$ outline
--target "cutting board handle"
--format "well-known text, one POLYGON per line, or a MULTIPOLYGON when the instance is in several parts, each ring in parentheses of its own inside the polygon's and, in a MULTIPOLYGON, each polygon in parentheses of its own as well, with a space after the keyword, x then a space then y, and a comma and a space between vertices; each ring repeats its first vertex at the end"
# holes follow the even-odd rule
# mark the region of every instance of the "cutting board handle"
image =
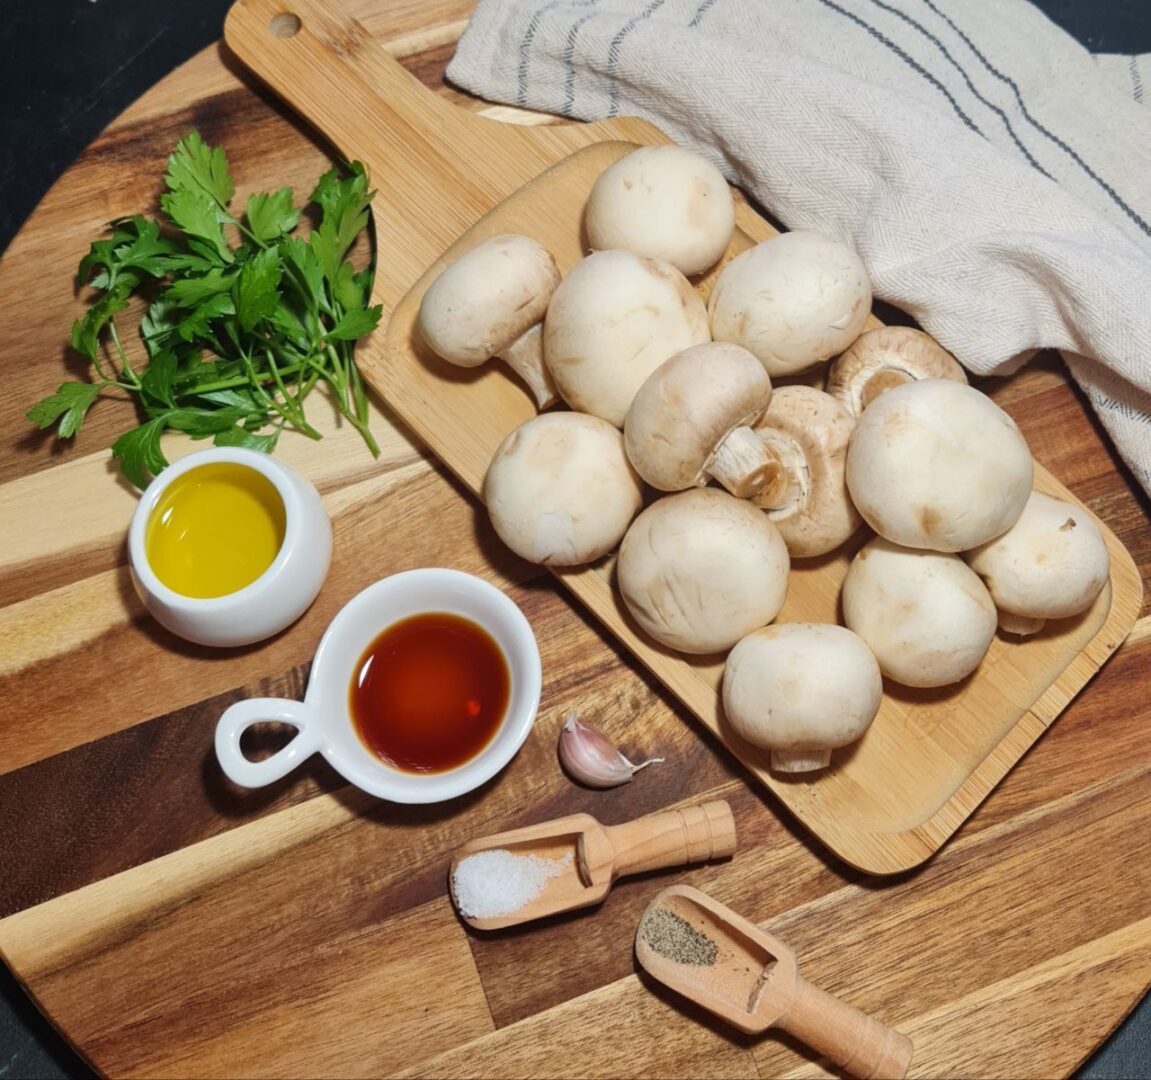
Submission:
POLYGON ((449 151, 459 129, 474 130, 477 125, 504 127, 474 116, 436 96, 396 62, 360 22, 331 0, 237 0, 226 14, 224 40, 237 57, 334 144, 346 159, 379 160, 381 152, 400 166, 406 150, 428 142, 449 151))

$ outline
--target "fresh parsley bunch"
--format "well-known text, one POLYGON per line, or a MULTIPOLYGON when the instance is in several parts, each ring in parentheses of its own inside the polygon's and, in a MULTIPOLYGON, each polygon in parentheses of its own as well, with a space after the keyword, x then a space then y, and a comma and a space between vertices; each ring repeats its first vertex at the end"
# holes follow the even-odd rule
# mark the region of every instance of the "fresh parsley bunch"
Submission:
POLYGON ((195 131, 182 139, 169 159, 160 206, 174 229, 137 214, 110 222, 111 237, 96 241, 79 265, 79 277, 101 294, 71 331, 72 346, 92 363, 94 381, 69 381, 28 410, 26 418, 43 429, 55 424, 59 438, 74 437, 93 402, 105 391, 123 390, 136 397, 145 421, 116 440, 111 449, 127 479, 141 488, 166 465, 159 438, 168 427, 222 445, 272 451, 285 425, 316 439, 322 437, 305 417, 304 400, 318 383, 325 384, 343 416, 360 432, 374 456, 380 451, 368 428, 368 399, 352 354, 355 340, 378 325, 382 307, 368 305, 372 270, 356 271, 345 256, 367 223, 371 197, 363 165, 354 161, 343 176, 336 168, 321 177, 310 197, 320 210, 320 222, 305 238, 295 234, 301 219, 290 188, 250 196, 241 218, 228 209, 235 190, 223 149, 208 146, 195 131), (151 297, 139 329, 149 359, 143 370, 135 370, 122 346, 115 319, 139 290, 151 297), (102 355, 107 340, 115 360, 102 355))

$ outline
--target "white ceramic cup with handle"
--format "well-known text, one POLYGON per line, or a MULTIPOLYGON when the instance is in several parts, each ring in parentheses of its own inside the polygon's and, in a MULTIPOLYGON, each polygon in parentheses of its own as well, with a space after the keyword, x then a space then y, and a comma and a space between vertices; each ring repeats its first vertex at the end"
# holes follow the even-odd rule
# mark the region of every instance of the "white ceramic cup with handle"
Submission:
POLYGON ((455 569, 427 568, 396 573, 367 587, 338 611, 317 647, 304 700, 253 698, 231 705, 219 719, 215 736, 216 755, 225 774, 236 784, 254 789, 282 778, 316 752, 321 754, 344 779, 370 794, 396 803, 432 803, 470 792, 492 778, 508 764, 528 736, 538 711, 542 684, 542 668, 537 643, 529 623, 517 605, 497 587, 473 575, 455 569), (456 615, 477 625, 493 639, 507 664, 510 691, 504 715, 492 738, 475 756, 456 767, 440 772, 411 772, 391 766, 360 741, 349 706, 350 689, 364 652, 387 628, 408 617, 433 613, 456 615), (261 762, 248 759, 241 749, 241 737, 251 725, 269 721, 285 723, 297 729, 290 742, 261 762))

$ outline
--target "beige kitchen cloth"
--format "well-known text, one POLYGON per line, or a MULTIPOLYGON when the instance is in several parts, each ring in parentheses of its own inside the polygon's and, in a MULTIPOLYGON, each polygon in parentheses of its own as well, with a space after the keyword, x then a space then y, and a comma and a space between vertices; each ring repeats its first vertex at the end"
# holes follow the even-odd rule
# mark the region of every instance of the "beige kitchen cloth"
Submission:
POLYGON ((1025 0, 480 0, 448 70, 449 80, 487 99, 588 120, 618 115, 643 115, 677 141, 708 156, 787 227, 819 229, 854 245, 868 266, 877 296, 908 312, 974 372, 1007 374, 1039 348, 1058 348, 1141 485, 1151 493, 1151 107, 1151 55, 1094 57, 1025 0))

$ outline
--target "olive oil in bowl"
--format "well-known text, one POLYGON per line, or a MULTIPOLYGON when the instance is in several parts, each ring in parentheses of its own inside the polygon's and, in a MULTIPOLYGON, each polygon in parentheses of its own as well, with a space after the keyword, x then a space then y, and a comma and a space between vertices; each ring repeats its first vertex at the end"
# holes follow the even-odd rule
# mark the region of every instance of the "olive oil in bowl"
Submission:
POLYGON ((236 592, 258 579, 273 563, 284 541, 286 520, 284 503, 274 484, 259 471, 234 462, 217 462, 199 466, 177 477, 166 489, 150 515, 145 543, 148 562, 161 582, 176 593, 193 598, 213 598, 236 592))

